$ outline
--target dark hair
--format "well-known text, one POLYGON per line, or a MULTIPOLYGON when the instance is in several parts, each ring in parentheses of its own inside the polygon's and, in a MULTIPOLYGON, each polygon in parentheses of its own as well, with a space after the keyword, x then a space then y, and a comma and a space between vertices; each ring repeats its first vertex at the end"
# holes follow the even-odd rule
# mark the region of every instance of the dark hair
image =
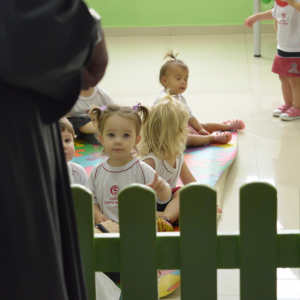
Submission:
POLYGON ((179 53, 174 54, 174 49, 173 49, 166 52, 165 55, 164 59, 168 58, 172 58, 171 59, 165 62, 162 66, 160 70, 159 79, 160 83, 163 85, 162 80, 161 82, 161 77, 166 75, 167 70, 173 65, 176 64, 185 70, 188 70, 188 66, 182 61, 178 59, 177 58, 177 57, 179 53))

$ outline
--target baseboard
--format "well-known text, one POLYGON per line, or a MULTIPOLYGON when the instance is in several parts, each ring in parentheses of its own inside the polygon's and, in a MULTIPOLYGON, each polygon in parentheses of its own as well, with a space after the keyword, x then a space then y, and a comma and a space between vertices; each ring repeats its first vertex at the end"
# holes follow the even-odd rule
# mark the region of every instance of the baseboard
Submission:
MULTIPOLYGON (((254 29, 249 29, 242 25, 212 25, 210 26, 179 26, 157 27, 140 27, 118 28, 104 28, 104 32, 106 36, 110 37, 119 36, 154 36, 193 35, 212 35, 235 34, 252 34, 254 29)), ((274 33, 274 29, 273 24, 261 24, 261 33, 274 33)))

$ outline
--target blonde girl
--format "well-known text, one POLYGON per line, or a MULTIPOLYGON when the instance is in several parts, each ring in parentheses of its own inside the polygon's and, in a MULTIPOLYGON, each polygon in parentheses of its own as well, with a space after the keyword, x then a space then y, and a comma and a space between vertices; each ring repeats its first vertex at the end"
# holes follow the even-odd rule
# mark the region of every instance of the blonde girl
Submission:
POLYGON ((163 178, 169 183, 172 190, 172 197, 170 201, 166 203, 157 203, 157 219, 158 231, 173 231, 172 223, 178 219, 179 215, 179 192, 176 186, 179 177, 184 185, 196 181, 188 168, 184 160, 183 153, 188 135, 186 123, 187 124, 189 115, 186 106, 169 95, 166 95, 155 105, 151 107, 149 119, 147 123, 142 128, 142 139, 138 146, 139 151, 143 161, 150 166, 163 178))
POLYGON ((88 180, 87 187, 92 191, 94 199, 94 215, 96 224, 109 220, 119 223, 118 208, 118 194, 120 190, 133 183, 137 183, 144 184, 152 188, 157 193, 157 203, 164 204, 170 199, 171 195, 170 187, 150 166, 133 156, 134 150, 140 141, 141 137, 140 133, 142 124, 146 123, 148 119, 148 109, 140 104, 133 107, 125 106, 121 106, 114 104, 100 107, 92 106, 90 113, 91 119, 97 127, 99 131, 99 139, 103 147, 103 153, 110 158, 100 163, 94 167, 88 180))
POLYGON ((237 119, 231 120, 222 123, 200 123, 193 114, 185 98, 182 94, 186 91, 189 77, 189 70, 187 65, 182 61, 177 58, 178 53, 174 55, 173 51, 169 51, 164 58, 171 58, 160 68, 159 80, 165 89, 159 93, 154 104, 158 103, 159 99, 160 99, 167 94, 167 89, 170 89, 170 94, 174 95, 175 99, 184 104, 188 110, 189 116, 187 124, 189 125, 188 134, 187 145, 192 146, 198 146, 210 143, 217 143, 226 144, 231 140, 232 136, 228 130, 241 130, 245 128, 245 125, 243 121, 237 119), (226 131, 224 132, 215 132, 217 131, 226 131))

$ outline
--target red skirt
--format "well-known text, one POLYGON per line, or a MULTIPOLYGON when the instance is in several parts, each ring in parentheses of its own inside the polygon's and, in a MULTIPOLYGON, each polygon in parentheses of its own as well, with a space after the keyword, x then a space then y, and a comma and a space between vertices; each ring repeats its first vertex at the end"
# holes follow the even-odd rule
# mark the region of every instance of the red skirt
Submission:
POLYGON ((290 77, 300 77, 300 57, 282 57, 277 54, 276 55, 273 64, 272 68, 272 72, 273 72, 280 75, 290 77))

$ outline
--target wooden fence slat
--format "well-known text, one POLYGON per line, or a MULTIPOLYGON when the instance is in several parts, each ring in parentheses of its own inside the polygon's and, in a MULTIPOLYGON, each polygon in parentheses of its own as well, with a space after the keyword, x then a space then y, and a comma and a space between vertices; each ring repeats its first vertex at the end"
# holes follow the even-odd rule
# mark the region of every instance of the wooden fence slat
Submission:
POLYGON ((201 299, 210 300, 217 300, 217 248, 216 225, 216 191, 207 186, 191 183, 180 190, 180 227, 181 235, 180 239, 181 291, 181 300, 197 300, 201 299))
POLYGON ((158 299, 157 277, 156 228, 156 204, 154 191, 144 185, 134 184, 127 187, 120 192, 118 196, 119 206, 120 238, 121 277, 122 291, 122 300, 151 300, 158 299))
POLYGON ((277 242, 277 197, 275 188, 267 183, 256 182, 242 186, 240 190, 240 288, 241 300, 277 300, 276 296, 277 292, 276 288, 277 242))
POLYGON ((93 229, 94 225, 93 218, 93 204, 92 195, 90 191, 82 186, 80 185, 75 184, 71 185, 72 189, 73 200, 75 212, 76 221, 77 229, 78 233, 79 245, 84 272, 86 285, 88 293, 89 299, 95 299, 96 295, 95 286, 95 266, 94 239, 94 233, 93 229))

